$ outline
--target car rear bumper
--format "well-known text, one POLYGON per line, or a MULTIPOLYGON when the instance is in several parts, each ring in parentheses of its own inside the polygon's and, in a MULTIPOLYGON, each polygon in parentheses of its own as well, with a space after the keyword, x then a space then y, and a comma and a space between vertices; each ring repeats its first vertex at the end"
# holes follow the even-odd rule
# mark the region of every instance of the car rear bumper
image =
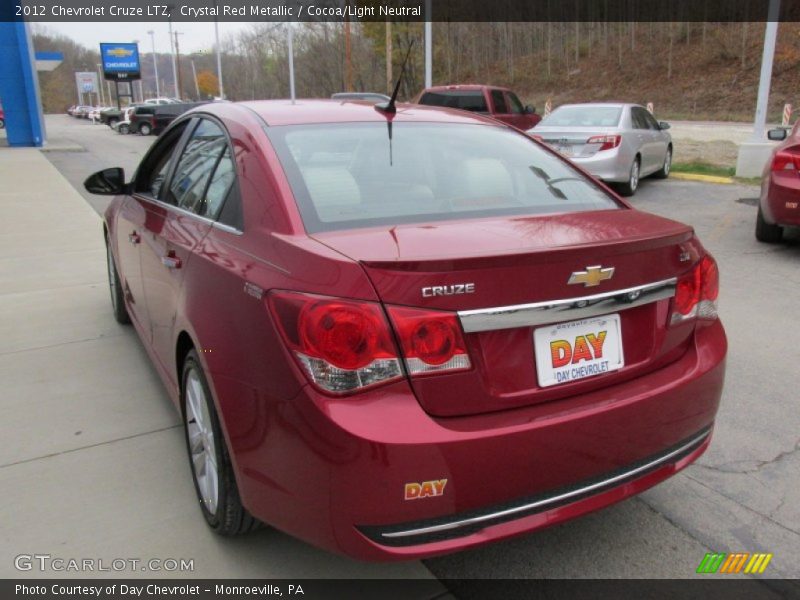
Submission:
POLYGON ((267 409, 258 442, 232 448, 243 502, 256 517, 316 545, 363 559, 376 560, 412 559, 460 550, 545 527, 601 508, 638 493, 666 479, 695 460, 707 448, 722 391, 727 345, 722 325, 717 321, 697 327, 692 344, 683 357, 666 367, 642 377, 571 399, 483 415, 441 419, 426 414, 403 381, 349 399, 324 398, 306 386, 292 401, 267 409), (406 483, 439 482, 443 493, 405 500, 406 483))
POLYGON ((627 157, 621 147, 596 153, 592 156, 586 157, 577 156, 569 159, 596 177, 604 181, 613 182, 624 182, 628 181, 633 160, 633 157, 627 157))
POLYGON ((764 192, 761 199, 762 211, 768 223, 775 224, 782 226, 800 227, 800 177, 795 170, 784 173, 770 172, 768 184, 764 186, 764 192))

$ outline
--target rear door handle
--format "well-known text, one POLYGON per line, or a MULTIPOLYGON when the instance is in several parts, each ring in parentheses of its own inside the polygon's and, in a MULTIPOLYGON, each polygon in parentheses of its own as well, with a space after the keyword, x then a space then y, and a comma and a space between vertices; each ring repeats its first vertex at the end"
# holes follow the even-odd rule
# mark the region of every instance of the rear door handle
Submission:
POLYGON ((130 243, 135 245, 140 243, 141 239, 139 235, 136 231, 131 232, 128 237, 130 243))
POLYGON ((172 255, 162 256, 161 261, 164 266, 170 269, 177 269, 181 268, 182 264, 181 259, 172 255))

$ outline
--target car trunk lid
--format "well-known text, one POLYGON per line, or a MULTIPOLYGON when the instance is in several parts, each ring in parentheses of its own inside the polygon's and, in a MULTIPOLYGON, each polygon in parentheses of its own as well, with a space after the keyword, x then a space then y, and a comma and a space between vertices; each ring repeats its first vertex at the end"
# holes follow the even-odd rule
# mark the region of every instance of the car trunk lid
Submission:
POLYGON ((567 129, 555 127, 540 126, 533 129, 530 133, 539 138, 546 144, 566 157, 575 158, 583 158, 595 155, 603 146, 603 142, 599 141, 588 142, 591 140, 611 136, 620 135, 620 131, 614 128, 592 127, 575 127, 567 129))

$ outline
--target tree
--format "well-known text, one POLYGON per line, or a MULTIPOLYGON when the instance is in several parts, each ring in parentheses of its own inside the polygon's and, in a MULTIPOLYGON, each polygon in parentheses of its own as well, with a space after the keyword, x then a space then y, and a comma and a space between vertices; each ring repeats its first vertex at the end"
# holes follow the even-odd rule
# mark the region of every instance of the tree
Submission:
POLYGON ((209 70, 202 70, 197 73, 197 85, 202 96, 219 96, 219 84, 217 76, 209 70))

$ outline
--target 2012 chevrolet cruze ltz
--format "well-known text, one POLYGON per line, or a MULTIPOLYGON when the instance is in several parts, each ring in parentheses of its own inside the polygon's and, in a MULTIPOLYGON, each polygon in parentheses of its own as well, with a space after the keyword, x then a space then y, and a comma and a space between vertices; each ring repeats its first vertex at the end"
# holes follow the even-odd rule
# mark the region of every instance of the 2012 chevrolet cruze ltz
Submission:
POLYGON ((270 101, 204 105, 180 117, 154 143, 129 183, 120 169, 103 170, 86 180, 87 190, 115 196, 104 216, 109 282, 114 313, 119 322, 132 322, 184 420, 189 458, 201 511, 210 527, 223 535, 244 532, 263 522, 327 549, 366 559, 405 559, 449 552, 524 533, 599 509, 659 483, 697 459, 708 446, 723 386, 726 338, 717 314, 718 266, 688 226, 633 209, 602 184, 526 134, 489 118, 456 110, 337 101, 270 101))

